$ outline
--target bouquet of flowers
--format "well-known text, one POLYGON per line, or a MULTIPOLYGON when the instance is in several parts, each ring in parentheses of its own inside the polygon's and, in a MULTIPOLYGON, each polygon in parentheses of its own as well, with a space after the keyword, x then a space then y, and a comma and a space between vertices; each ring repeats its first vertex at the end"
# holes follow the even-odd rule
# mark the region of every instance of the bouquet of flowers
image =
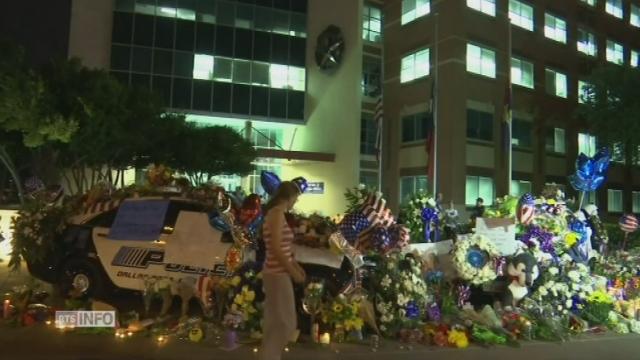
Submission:
POLYGON ((243 317, 241 314, 237 313, 229 312, 224 317, 223 321, 223 325, 227 328, 231 330, 235 330, 237 329, 242 325, 243 321, 243 317))
POLYGON ((371 188, 367 188, 365 184, 361 184, 357 187, 347 189, 344 195, 348 204, 347 208, 345 213, 352 213, 358 210, 365 202, 368 197, 372 194, 376 192, 376 190, 371 188))
POLYGON ((297 216, 294 222, 294 241, 298 244, 310 247, 319 248, 325 248, 329 246, 329 238, 331 234, 337 230, 337 225, 329 218, 317 214, 313 214, 308 217, 297 216))
POLYGON ((384 259, 384 263, 379 266, 374 276, 374 282, 377 286, 376 297, 376 309, 380 315, 379 320, 381 324, 380 329, 387 335, 394 335, 401 327, 414 327, 418 325, 423 317, 427 304, 431 299, 427 292, 427 286, 422 276, 421 265, 412 255, 405 255, 395 252, 390 254, 384 259))
POLYGON ((332 301, 326 304, 325 308, 322 311, 323 322, 331 325, 337 328, 341 327, 346 331, 360 331, 364 323, 362 319, 359 315, 360 303, 357 301, 348 300, 344 295, 340 294, 332 301))
POLYGON ((413 242, 423 242, 432 240, 431 233, 432 231, 436 232, 436 237, 439 232, 440 220, 440 216, 435 199, 426 192, 420 191, 411 196, 411 197, 401 209, 401 213, 404 221, 404 225, 408 227, 413 242))
POLYGON ((609 314, 614 308, 614 299, 607 293, 601 290, 597 290, 590 294, 586 300, 586 303, 582 312, 581 311, 581 316, 590 322, 597 325, 606 324, 609 320, 609 314))
POLYGON ((259 333, 261 329, 262 310, 263 312, 262 304, 264 297, 262 290, 262 272, 257 272, 255 264, 249 263, 242 267, 236 276, 229 279, 226 284, 222 284, 223 289, 226 288, 229 302, 227 307, 229 313, 242 316, 242 329, 255 333, 259 333))
POLYGON ((485 216, 491 218, 513 218, 516 216, 516 212, 519 198, 512 196, 506 195, 501 198, 497 198, 493 206, 485 211, 485 216))
POLYGON ((499 255, 498 248, 485 236, 476 234, 468 240, 462 241, 458 241, 455 245, 453 256, 453 263, 461 278, 470 282, 475 285, 479 285, 495 279, 497 276, 495 261, 499 255))
POLYGON ((586 302, 589 297, 595 290, 593 281, 588 267, 583 264, 576 264, 563 268, 562 271, 557 267, 549 267, 542 275, 542 284, 535 291, 532 296, 532 299, 542 304, 550 305, 556 315, 567 315, 570 311, 578 313, 583 310, 586 302))

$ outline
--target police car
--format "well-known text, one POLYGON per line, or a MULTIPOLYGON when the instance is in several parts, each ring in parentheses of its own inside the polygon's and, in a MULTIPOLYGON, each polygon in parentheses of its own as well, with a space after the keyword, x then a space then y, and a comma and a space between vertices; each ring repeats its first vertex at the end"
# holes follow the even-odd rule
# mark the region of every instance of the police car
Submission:
MULTIPOLYGON (((62 292, 66 293, 72 289, 96 298, 107 298, 113 288, 143 291, 149 279, 181 280, 187 278, 197 279, 208 276, 229 276, 225 263, 227 253, 234 244, 230 233, 225 233, 211 226, 207 207, 203 204, 189 199, 174 197, 144 197, 99 203, 72 219, 55 246, 42 262, 27 261, 28 268, 34 276, 48 282, 60 285, 62 292)), ((327 250, 297 248, 296 257, 311 276, 327 277, 330 272, 336 287, 342 287, 350 280, 351 274, 346 259, 327 250)), ((242 255, 243 261, 256 259, 255 251, 246 249, 242 255)))

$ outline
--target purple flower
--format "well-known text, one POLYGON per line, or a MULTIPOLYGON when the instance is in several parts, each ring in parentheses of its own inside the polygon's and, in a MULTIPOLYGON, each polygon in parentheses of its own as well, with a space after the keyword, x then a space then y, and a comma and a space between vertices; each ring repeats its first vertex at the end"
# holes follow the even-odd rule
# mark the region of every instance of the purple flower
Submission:
POLYGON ((540 250, 544 252, 555 256, 555 249, 553 245, 553 236, 551 233, 544 230, 538 226, 531 226, 528 231, 523 234, 521 238, 521 241, 530 248, 535 246, 533 239, 537 239, 539 246, 540 250))
POLYGON ((420 315, 420 311, 418 306, 416 302, 414 301, 409 301, 406 307, 406 317, 412 320, 418 319, 420 315))

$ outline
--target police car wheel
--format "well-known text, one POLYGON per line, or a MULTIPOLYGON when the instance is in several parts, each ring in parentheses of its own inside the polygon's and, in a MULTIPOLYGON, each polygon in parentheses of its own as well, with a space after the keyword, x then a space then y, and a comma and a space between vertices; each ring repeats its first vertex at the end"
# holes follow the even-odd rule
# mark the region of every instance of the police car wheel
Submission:
POLYGON ((67 293, 75 289, 77 291, 84 295, 91 296, 99 296, 103 294, 104 286, 102 275, 98 267, 92 262, 86 259, 71 259, 63 266, 63 270, 61 278, 61 288, 67 293))

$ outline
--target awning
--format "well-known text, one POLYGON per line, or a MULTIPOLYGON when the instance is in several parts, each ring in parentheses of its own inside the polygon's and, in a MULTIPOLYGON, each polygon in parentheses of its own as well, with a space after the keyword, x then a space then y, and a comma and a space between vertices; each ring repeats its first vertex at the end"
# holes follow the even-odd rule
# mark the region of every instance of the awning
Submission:
POLYGON ((320 162, 335 162, 335 154, 329 153, 314 152, 298 151, 291 151, 276 149, 270 149, 258 148, 257 151, 258 157, 273 158, 291 160, 317 161, 320 162))

